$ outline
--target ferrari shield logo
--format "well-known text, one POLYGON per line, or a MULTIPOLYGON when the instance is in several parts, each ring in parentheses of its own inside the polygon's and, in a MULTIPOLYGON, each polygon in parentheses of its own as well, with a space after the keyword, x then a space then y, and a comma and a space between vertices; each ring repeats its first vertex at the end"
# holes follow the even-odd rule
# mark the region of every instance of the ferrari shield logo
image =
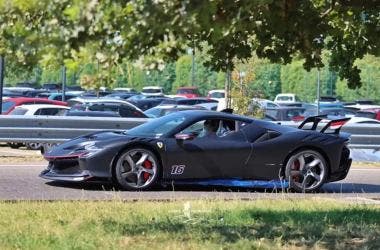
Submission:
POLYGON ((161 149, 163 148, 163 143, 161 142, 157 142, 157 146, 161 149))

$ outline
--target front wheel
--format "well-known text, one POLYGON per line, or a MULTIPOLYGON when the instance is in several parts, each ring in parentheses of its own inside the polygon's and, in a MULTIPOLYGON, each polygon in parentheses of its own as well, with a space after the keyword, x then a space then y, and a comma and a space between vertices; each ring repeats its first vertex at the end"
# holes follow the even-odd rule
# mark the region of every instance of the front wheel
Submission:
POLYGON ((159 175, 160 165, 154 153, 151 151, 144 148, 132 148, 123 152, 118 159, 116 163, 115 168, 114 174, 115 179, 121 188, 128 190, 145 190, 153 186, 159 179, 159 175))
POLYGON ((288 180, 290 188, 297 192, 312 192, 318 190, 324 183, 327 177, 328 173, 328 169, 326 161, 322 155, 316 151, 312 150, 303 150, 295 153, 290 157, 286 165, 285 174, 286 180, 288 180))

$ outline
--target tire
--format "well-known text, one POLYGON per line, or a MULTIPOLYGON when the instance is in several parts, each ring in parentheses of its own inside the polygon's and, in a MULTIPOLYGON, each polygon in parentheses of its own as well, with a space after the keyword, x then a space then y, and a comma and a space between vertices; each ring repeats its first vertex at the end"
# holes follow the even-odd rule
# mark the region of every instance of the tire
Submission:
POLYGON ((23 146, 23 143, 15 143, 11 142, 13 143, 8 143, 8 146, 13 149, 17 149, 23 146))
POLYGON ((140 148, 131 148, 126 150, 121 153, 116 162, 114 169, 114 179, 119 186, 123 189, 133 191, 142 190, 146 190, 150 188, 156 184, 159 179, 161 166, 157 158, 153 152, 147 149, 138 147, 140 148))
POLYGON ((320 153, 314 150, 301 150, 291 155, 286 165, 285 172, 285 176, 287 181, 289 181, 289 187, 293 190, 297 192, 314 192, 318 190, 325 182, 327 178, 329 170, 325 159, 320 153))
POLYGON ((43 145, 42 143, 26 143, 26 145, 27 149, 32 150, 40 150, 43 145))

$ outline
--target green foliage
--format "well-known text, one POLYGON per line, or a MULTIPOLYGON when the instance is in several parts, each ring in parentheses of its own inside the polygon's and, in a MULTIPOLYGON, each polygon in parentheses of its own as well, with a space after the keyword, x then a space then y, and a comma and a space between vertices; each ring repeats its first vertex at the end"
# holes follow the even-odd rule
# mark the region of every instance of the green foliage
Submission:
POLYGON ((86 201, 61 202, 1 202, 0 207, 0 244, 3 249, 145 249, 154 247, 158 249, 301 249, 380 249, 380 208, 375 205, 359 205, 341 201, 317 199, 285 199, 246 201, 199 200, 166 202, 122 202, 115 191, 115 200, 90 202, 86 201))
POLYGON ((267 99, 273 100, 277 94, 281 92, 281 65, 277 64, 272 64, 261 60, 259 64, 257 64, 254 70, 255 74, 255 79, 252 84, 251 87, 254 91, 256 97, 261 97, 267 99))
MULTIPOLYGON (((42 0, 16 1, 0 0, 0 53, 16 63, 30 70, 41 61, 46 65, 60 66, 64 63, 73 68, 78 67, 72 64, 80 59, 77 54, 86 49, 91 58, 91 62, 100 61, 100 72, 105 85, 112 86, 121 82, 112 74, 119 70, 118 66, 124 60, 133 61, 143 59, 149 70, 163 69, 163 65, 182 56, 189 46, 201 52, 206 47, 208 57, 202 63, 216 71, 234 70, 236 59, 249 59, 255 52, 259 58, 265 58, 274 63, 290 63, 296 56, 303 60, 303 68, 309 70, 327 65, 341 78, 347 79, 348 86, 353 89, 361 86, 360 69, 355 63, 356 59, 361 59, 365 54, 380 55, 380 41, 378 37, 380 21, 380 1, 321 1, 293 1, 253 0, 231 1, 218 0, 212 1, 153 1, 149 0, 121 1, 64 0, 60 1, 42 0), (322 49, 331 51, 331 61, 323 62, 322 49)), ((214 84, 215 76, 208 74, 197 64, 200 74, 197 80, 202 90, 206 88, 201 84, 214 84)), ((181 79, 175 81, 175 86, 189 85, 188 74, 181 79)), ((274 93, 266 88, 264 95, 271 97, 274 93)))
POLYGON ((173 91, 177 89, 178 87, 187 86, 191 86, 191 65, 192 61, 191 56, 187 55, 183 55, 185 56, 182 56, 177 60, 176 67, 175 71, 176 77, 175 81, 173 85, 173 91))
POLYGON ((380 57, 367 56, 362 59, 356 62, 356 66, 361 70, 361 78, 363 83, 361 88, 355 90, 347 89, 347 82, 341 80, 337 82, 336 91, 337 95, 343 100, 352 101, 363 99, 375 100, 380 101, 380 57))

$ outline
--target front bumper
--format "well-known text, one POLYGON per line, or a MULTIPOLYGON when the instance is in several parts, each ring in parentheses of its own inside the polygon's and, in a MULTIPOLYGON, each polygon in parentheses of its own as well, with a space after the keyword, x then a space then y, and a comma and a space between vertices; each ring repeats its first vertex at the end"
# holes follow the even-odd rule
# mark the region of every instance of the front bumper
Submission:
POLYGON ((93 176, 90 171, 81 168, 78 158, 66 158, 68 159, 63 159, 51 161, 46 169, 41 172, 39 176, 46 179, 52 180, 67 181, 78 182, 85 181, 92 178, 93 176))
POLYGON ((77 173, 69 174, 71 175, 65 174, 58 174, 48 169, 46 169, 42 171, 39 176, 45 179, 54 180, 63 181, 80 182, 85 181, 92 178, 93 177, 88 170, 84 170, 77 173))

